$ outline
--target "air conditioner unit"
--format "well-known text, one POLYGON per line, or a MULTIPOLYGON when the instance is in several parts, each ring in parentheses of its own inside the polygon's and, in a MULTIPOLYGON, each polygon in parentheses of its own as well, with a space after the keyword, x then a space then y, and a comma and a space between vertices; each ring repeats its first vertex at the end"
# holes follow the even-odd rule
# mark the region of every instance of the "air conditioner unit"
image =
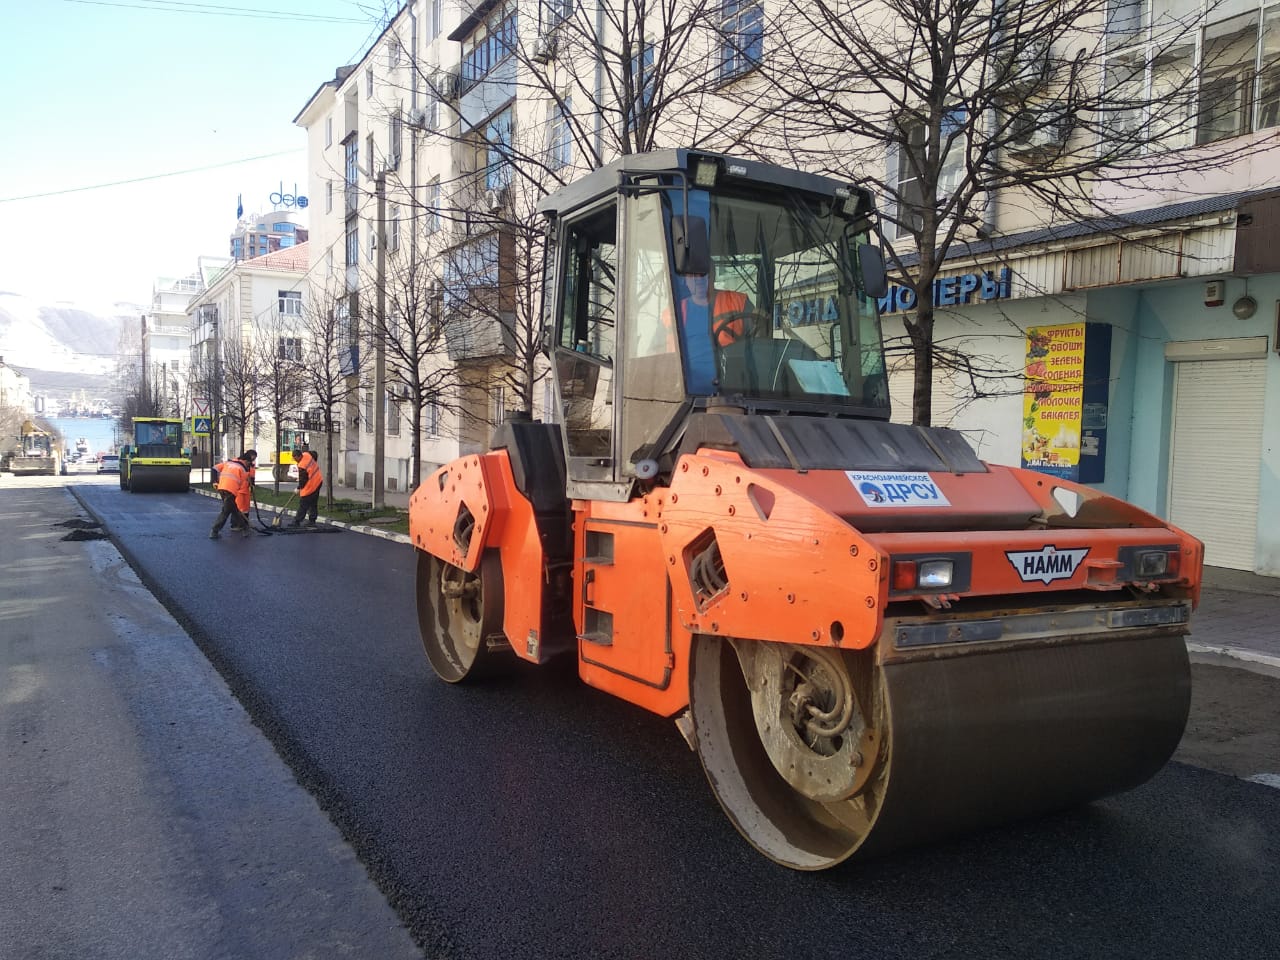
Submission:
POLYGON ((413 108, 408 115, 408 122, 411 127, 425 129, 430 129, 431 113, 427 106, 413 108))
POLYGON ((548 31, 541 34, 535 39, 530 56, 531 60, 540 64, 545 64, 551 61, 556 55, 556 32, 548 31))
POLYGON ((1027 159, 1060 152, 1065 149, 1067 141, 1075 126, 1069 113, 1055 110, 1046 110, 1037 112, 1027 111, 1015 121, 1015 131, 1007 146, 1010 154, 1027 159))
POLYGON ((1009 93, 1020 94, 1039 87, 1048 80, 1052 72, 1050 41, 1043 37, 1028 41, 1022 41, 1012 36, 1003 41, 1009 45, 1004 51, 996 51, 1001 63, 999 68, 1003 76, 1003 89, 1009 93), (1023 44, 1015 50, 1014 45, 1019 43, 1023 44))
POLYGON ((504 189, 487 189, 484 195, 484 208, 490 212, 497 212, 504 205, 506 198, 504 189))
POLYGON ((440 69, 432 73, 430 86, 438 98, 444 100, 451 100, 457 98, 459 85, 459 73, 455 70, 440 69))

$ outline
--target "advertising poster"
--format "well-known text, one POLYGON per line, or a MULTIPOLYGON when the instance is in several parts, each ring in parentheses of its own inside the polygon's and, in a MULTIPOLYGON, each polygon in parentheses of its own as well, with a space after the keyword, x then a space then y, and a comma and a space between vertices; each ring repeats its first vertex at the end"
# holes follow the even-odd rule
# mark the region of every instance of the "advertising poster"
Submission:
POLYGON ((1026 346, 1022 444, 1022 466, 1063 479, 1078 480, 1079 475, 1085 370, 1086 323, 1080 323, 1028 328, 1026 346))

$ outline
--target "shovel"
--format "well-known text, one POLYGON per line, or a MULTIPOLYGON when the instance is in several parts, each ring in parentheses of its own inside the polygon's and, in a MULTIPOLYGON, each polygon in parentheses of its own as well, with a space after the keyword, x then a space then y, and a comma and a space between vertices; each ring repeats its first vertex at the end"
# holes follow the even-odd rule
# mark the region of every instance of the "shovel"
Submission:
POLYGON ((272 528, 278 528, 282 525, 283 518, 288 511, 290 506, 297 497, 296 491, 289 499, 284 506, 280 508, 271 522, 272 528))

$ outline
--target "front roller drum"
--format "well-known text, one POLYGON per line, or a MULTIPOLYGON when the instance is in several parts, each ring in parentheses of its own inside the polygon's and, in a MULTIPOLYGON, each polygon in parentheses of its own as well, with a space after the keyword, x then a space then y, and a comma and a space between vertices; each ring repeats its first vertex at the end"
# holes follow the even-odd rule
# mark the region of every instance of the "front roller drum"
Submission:
POLYGON ((418 553, 416 596, 420 636, 430 664, 440 678, 451 683, 488 675, 513 656, 490 648, 491 640, 502 638, 503 584, 500 559, 495 552, 486 553, 477 572, 468 572, 420 549, 418 553))
POLYGON ((692 648, 690 706, 698 752, 713 791, 738 831, 764 855, 794 870, 819 870, 839 864, 854 853, 871 854, 1079 804, 1137 786, 1155 774, 1175 750, 1189 713, 1190 681, 1184 638, 1176 633, 1084 643, 1067 642, 881 664, 873 651, 844 651, 698 637, 692 648))

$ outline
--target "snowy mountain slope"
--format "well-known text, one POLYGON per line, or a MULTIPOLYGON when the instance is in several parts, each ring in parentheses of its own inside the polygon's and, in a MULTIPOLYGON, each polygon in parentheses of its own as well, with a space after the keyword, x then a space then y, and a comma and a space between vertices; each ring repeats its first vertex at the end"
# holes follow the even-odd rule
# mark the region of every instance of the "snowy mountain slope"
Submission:
POLYGON ((41 302, 18 294, 0 291, 0 355, 8 364, 40 371, 102 375, 115 369, 123 331, 137 331, 143 307, 123 303, 101 306, 41 302))

